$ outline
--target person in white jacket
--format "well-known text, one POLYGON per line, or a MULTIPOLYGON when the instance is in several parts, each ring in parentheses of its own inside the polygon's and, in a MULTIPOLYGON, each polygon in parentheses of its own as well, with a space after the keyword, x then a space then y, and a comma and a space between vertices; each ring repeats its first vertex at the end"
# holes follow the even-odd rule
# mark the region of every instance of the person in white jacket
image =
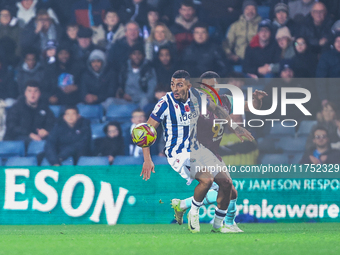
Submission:
MULTIPOLYGON (((24 27, 30 20, 36 16, 36 12, 38 11, 37 4, 38 6, 38 0, 19 0, 16 5, 18 9, 16 17, 19 19, 19 26, 24 27)), ((50 17, 59 25, 59 21, 56 15, 52 9, 48 7, 47 11, 50 17)))

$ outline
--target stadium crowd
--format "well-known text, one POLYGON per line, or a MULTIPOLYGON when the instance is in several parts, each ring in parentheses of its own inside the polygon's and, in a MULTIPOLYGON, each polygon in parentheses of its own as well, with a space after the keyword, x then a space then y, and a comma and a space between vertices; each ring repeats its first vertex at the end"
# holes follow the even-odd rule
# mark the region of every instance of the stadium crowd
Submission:
MULTIPOLYGON (((308 106, 313 116, 305 116, 295 107, 288 108, 286 117, 281 115, 280 107, 270 117, 277 119, 294 119, 316 123, 307 139, 305 155, 300 157, 302 163, 339 163, 340 135, 340 88, 339 84, 340 72, 340 2, 335 0, 257 0, 42 0, 0 0, 0 140, 24 140, 27 147, 31 141, 47 140, 41 159, 45 156, 51 165, 59 165, 70 156, 76 160, 81 156, 108 156, 111 164, 117 155, 141 156, 141 150, 128 139, 129 133, 136 124, 144 122, 158 100, 170 90, 171 75, 178 69, 185 69, 195 78, 207 71, 215 71, 222 77, 227 77, 229 82, 243 89, 253 85, 266 91, 269 95, 263 102, 263 109, 270 109, 272 87, 299 87, 308 89, 313 94, 308 106), (102 109, 98 118, 87 118, 83 113, 88 105, 102 109), (102 123, 103 133, 99 138, 94 136, 93 124, 102 123), (125 116, 111 117, 122 108, 127 109, 125 116), (61 113, 56 113, 53 109, 61 109, 61 113)), ((231 164, 256 164, 259 146, 255 143, 239 144, 231 134, 226 134, 227 141, 221 150, 231 164)), ((252 131, 257 138, 265 136, 267 128, 252 131)), ((161 143, 153 147, 153 154, 162 156, 161 143)), ((238 122, 253 116, 232 116, 238 122)))

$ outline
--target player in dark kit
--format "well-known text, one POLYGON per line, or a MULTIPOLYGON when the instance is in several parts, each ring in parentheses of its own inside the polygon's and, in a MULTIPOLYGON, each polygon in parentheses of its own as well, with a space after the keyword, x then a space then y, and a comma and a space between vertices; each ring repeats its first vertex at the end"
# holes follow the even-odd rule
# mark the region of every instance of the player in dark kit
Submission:
MULTIPOLYGON (((200 115, 197 124, 197 137, 199 142, 208 149, 222 162, 222 158, 219 154, 219 146, 223 136, 225 127, 230 128, 230 124, 220 125, 222 124, 214 124, 214 120, 218 118, 213 113, 208 111, 206 115, 200 115)), ((232 188, 230 204, 229 204, 225 221, 225 225, 230 233, 243 232, 237 225, 234 220, 236 216, 237 206, 236 208, 237 192, 233 184, 232 188)), ((183 216, 185 212, 191 205, 192 197, 183 200, 177 199, 172 199, 172 207, 175 212, 175 218, 179 224, 183 224, 183 216)), ((201 84, 207 89, 208 86, 213 87, 218 94, 219 88, 214 88, 220 78, 218 74, 209 70, 200 76, 201 84)), ((229 114, 233 114, 233 97, 228 95, 221 95, 220 97, 222 104, 222 108, 229 114)), ((218 189, 218 185, 214 183, 204 199, 204 204, 212 204, 216 202, 218 189)), ((255 90, 252 101, 255 109, 260 109, 262 105, 262 98, 268 95, 262 91, 255 90)), ((245 103, 245 111, 249 111, 247 100, 245 103)), ((237 135, 241 141, 244 141, 242 137, 237 135)))

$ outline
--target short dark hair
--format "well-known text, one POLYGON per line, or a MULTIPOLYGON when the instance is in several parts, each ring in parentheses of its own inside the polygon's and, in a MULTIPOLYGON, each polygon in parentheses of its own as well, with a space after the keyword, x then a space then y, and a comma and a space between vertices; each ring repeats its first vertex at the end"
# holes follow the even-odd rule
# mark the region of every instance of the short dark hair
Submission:
POLYGON ((27 55, 31 54, 29 55, 34 55, 37 61, 38 61, 39 57, 39 55, 37 51, 36 49, 35 51, 35 49, 31 47, 28 47, 24 49, 22 53, 24 59, 27 55))
POLYGON ((44 15, 48 15, 49 16, 47 9, 39 9, 36 14, 36 18, 39 16, 44 15))
POLYGON ((326 132, 327 138, 329 136, 329 132, 328 132, 327 128, 321 125, 316 126, 313 130, 313 139, 315 135, 315 133, 317 130, 321 130, 326 132))
POLYGON ((190 80, 190 75, 187 71, 183 70, 177 70, 172 76, 172 78, 179 79, 185 78, 183 79, 187 80, 190 80))
POLYGON ((34 87, 39 89, 40 91, 40 85, 38 81, 34 80, 30 80, 26 81, 25 85, 25 89, 26 91, 27 87, 34 87))
POLYGON ((110 8, 106 10, 105 13, 104 17, 107 17, 105 16, 109 13, 114 13, 119 17, 118 11, 116 9, 110 8))
POLYGON ((201 82, 204 79, 213 79, 215 78, 216 80, 220 79, 220 77, 216 72, 210 71, 206 71, 208 72, 203 73, 200 77, 201 82))
POLYGON ((150 12, 155 12, 159 14, 159 10, 158 9, 154 7, 150 7, 148 10, 148 14, 150 12))
POLYGON ((79 110, 77 106, 75 105, 67 105, 67 107, 66 105, 64 109, 63 116, 64 116, 67 110, 74 110, 78 113, 76 114, 79 114, 79 110))
POLYGON ((131 114, 131 116, 136 112, 143 112, 145 114, 144 110, 140 109, 142 108, 138 108, 134 110, 131 114))
POLYGON ((192 31, 193 31, 197 28, 204 28, 208 33, 208 25, 202 22, 197 22, 193 27, 192 31))
POLYGON ((119 136, 123 135, 122 134, 121 126, 119 122, 115 121, 112 121, 110 122, 106 125, 104 126, 103 131, 106 135, 107 133, 109 125, 110 126, 116 126, 119 132, 119 136))
POLYGON ((194 0, 182 0, 181 4, 181 8, 184 4, 184 6, 191 7, 195 9, 195 5, 193 1, 194 0))

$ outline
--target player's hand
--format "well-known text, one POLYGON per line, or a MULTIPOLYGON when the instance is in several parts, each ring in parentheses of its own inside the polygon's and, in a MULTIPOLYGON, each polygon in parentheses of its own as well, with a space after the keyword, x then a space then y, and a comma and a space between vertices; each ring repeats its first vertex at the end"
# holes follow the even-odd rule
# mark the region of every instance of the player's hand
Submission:
POLYGON ((250 141, 256 140, 254 138, 249 131, 244 128, 243 128, 239 126, 235 129, 235 133, 238 138, 243 142, 244 142, 244 141, 243 137, 247 138, 250 141))
POLYGON ((253 99, 255 99, 259 101, 262 101, 263 98, 269 95, 266 93, 266 92, 258 90, 255 90, 252 95, 253 99))
POLYGON ((143 164, 142 172, 141 172, 140 176, 143 176, 143 180, 148 181, 146 180, 150 179, 151 172, 155 173, 154 168, 154 163, 151 161, 145 161, 143 164))

